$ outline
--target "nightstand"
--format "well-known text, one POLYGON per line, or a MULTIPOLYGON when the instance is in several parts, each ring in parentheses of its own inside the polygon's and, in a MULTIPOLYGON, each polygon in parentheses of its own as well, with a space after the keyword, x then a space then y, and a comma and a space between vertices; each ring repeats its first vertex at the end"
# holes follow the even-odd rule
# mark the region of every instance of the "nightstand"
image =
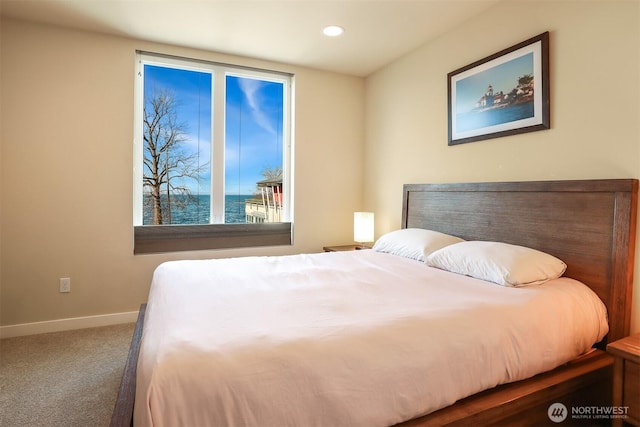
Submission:
POLYGON ((614 367, 613 390, 613 405, 620 407, 628 407, 627 412, 628 417, 623 419, 616 418, 612 421, 614 426, 621 426, 625 424, 640 426, 640 334, 636 334, 618 340, 607 345, 607 351, 615 357, 614 367))
POLYGON ((327 246, 323 247, 323 251, 326 252, 348 251, 358 250, 365 249, 369 249, 372 247, 366 246, 366 244, 363 248, 361 245, 355 244, 350 244, 352 245, 347 245, 327 246))

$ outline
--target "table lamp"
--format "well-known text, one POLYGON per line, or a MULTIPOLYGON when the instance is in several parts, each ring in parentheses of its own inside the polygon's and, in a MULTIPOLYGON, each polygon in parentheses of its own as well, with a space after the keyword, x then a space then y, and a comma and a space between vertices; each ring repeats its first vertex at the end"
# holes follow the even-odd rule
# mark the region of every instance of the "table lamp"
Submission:
POLYGON ((365 243, 374 241, 374 213, 370 212, 354 212, 354 241, 360 244, 361 248, 365 248, 365 243))

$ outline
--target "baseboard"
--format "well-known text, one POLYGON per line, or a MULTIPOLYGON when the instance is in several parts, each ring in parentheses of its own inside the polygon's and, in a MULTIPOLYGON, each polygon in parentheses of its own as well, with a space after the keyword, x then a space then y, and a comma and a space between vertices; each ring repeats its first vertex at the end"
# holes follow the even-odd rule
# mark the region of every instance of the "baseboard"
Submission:
POLYGON ((71 330, 112 325, 126 323, 135 323, 138 315, 138 311, 128 312, 63 319, 4 326, 0 326, 0 339, 13 337, 71 330))

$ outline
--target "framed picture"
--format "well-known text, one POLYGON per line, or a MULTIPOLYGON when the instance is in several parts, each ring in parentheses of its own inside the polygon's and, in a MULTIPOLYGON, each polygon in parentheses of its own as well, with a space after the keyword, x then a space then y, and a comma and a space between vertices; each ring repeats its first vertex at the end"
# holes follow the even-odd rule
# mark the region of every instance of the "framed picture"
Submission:
POLYGON ((522 133, 548 129, 550 125, 549 100, 549 62, 548 58, 549 32, 537 36, 459 69, 448 74, 448 146, 522 133))

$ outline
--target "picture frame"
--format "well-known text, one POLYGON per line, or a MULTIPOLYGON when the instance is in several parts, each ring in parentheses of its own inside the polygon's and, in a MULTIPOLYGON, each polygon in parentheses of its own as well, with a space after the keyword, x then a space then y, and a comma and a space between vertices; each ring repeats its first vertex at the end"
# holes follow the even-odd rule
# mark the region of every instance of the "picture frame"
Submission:
POLYGON ((549 32, 545 32, 459 69, 448 73, 448 142, 449 146, 529 132, 550 129, 549 72, 549 32))

